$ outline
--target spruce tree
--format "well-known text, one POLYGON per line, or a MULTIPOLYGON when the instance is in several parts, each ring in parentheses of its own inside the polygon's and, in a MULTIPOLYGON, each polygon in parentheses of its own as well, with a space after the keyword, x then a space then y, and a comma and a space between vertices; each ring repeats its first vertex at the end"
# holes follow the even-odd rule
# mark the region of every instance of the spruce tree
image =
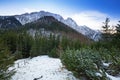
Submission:
POLYGON ((110 30, 109 32, 110 24, 109 26, 110 19, 108 18, 106 18, 105 22, 102 23, 105 25, 102 26, 103 30, 102 36, 102 40, 107 41, 109 41, 110 35, 110 30))
POLYGON ((118 25, 117 23, 117 26, 114 27, 116 27, 116 31, 114 40, 114 44, 117 44, 115 45, 117 49, 118 47, 120 50, 120 20, 118 25))
POLYGON ((117 23, 116 30, 116 37, 119 41, 120 39, 120 20, 118 25, 117 23))

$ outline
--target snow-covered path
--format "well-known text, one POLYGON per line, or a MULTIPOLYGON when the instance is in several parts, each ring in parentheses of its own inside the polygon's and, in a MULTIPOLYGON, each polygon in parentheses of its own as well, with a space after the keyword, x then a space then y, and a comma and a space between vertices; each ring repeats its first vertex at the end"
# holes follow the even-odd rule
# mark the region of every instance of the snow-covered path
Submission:
POLYGON ((13 75, 11 80, 35 80, 36 77, 37 79, 38 80, 77 80, 73 75, 71 72, 64 68, 60 60, 61 59, 51 58, 47 56, 39 56, 31 59, 27 58, 29 59, 25 59, 17 60, 14 65, 14 66, 9 68, 9 70, 14 69, 15 69, 16 72, 15 75, 13 75))

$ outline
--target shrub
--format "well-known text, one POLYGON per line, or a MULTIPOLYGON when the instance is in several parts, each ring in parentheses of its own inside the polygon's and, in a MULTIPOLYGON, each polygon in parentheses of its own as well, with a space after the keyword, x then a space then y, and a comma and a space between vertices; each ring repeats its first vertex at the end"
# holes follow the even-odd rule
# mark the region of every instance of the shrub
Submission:
POLYGON ((48 52, 48 56, 55 58, 58 58, 59 57, 57 53, 57 48, 53 48, 49 54, 48 52))
POLYGON ((106 72, 107 72, 111 75, 115 76, 120 74, 120 55, 118 54, 120 54, 119 50, 115 49, 111 49, 110 53, 109 53, 111 57, 111 60, 109 62, 111 63, 107 69, 106 72))
POLYGON ((101 57, 98 52, 90 49, 73 50, 68 50, 70 49, 66 50, 66 51, 62 53, 61 58, 62 62, 66 67, 67 69, 73 72, 73 75, 74 73, 77 77, 81 76, 79 77, 83 77, 83 76, 87 78, 87 79, 94 80, 107 80, 107 79, 106 75, 102 66, 102 62, 101 57))
POLYGON ((14 72, 12 71, 8 71, 9 66, 10 67, 14 60, 14 56, 12 56, 11 57, 10 52, 7 48, 8 47, 3 46, 2 42, 0 45, 0 80, 6 80, 10 79, 10 78, 14 72))

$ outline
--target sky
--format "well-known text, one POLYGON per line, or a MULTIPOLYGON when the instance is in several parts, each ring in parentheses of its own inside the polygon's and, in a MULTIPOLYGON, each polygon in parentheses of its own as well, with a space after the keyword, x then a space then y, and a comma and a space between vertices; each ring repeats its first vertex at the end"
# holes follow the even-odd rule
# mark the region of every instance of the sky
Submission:
POLYGON ((93 29, 101 29, 101 25, 102 27, 104 20, 105 22, 106 17, 110 18, 110 25, 116 25, 117 23, 120 19, 120 0, 0 0, 0 14, 1 16, 10 15, 16 15, 20 14, 33 12, 37 12, 42 10, 54 13, 61 15, 65 19, 69 17, 76 21, 77 24, 81 26, 84 25, 85 25, 93 29))

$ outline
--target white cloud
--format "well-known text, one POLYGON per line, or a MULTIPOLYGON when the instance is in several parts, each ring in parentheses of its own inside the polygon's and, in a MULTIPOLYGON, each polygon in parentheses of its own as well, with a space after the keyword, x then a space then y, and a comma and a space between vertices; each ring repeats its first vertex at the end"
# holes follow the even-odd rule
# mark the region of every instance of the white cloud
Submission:
POLYGON ((74 14, 70 17, 74 20, 75 20, 78 25, 85 25, 93 29, 101 29, 101 26, 104 24, 101 22, 104 22, 106 18, 106 17, 110 18, 110 22, 111 20, 110 24, 112 25, 116 25, 116 24, 118 20, 116 20, 116 19, 112 17, 107 14, 97 11, 84 11, 76 14, 74 14))

